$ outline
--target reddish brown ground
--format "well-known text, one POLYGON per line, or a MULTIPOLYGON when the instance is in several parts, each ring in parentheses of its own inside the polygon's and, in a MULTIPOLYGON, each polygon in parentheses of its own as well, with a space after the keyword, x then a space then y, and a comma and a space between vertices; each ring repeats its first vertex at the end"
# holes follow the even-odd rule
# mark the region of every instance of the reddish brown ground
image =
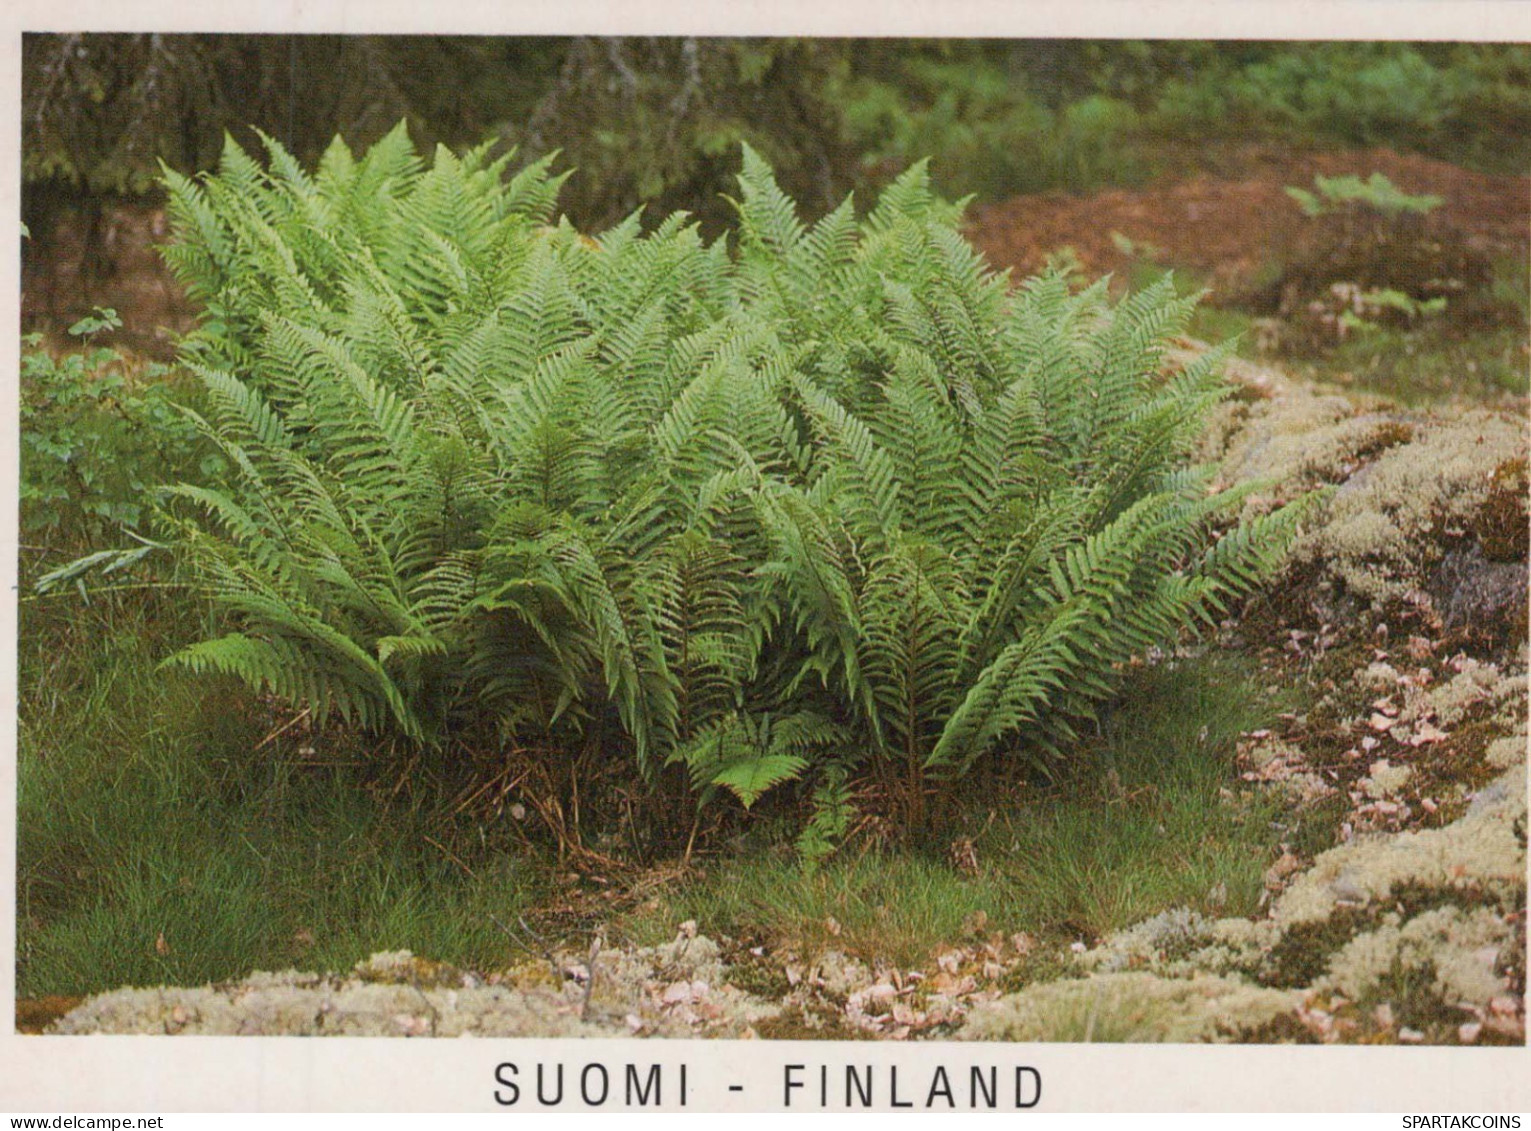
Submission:
POLYGON ((1060 248, 1072 248, 1086 276, 1124 271, 1132 262, 1112 238, 1113 232, 1158 250, 1161 262, 1197 272, 1218 292, 1236 293, 1250 284, 1303 220, 1297 204, 1283 192, 1285 186, 1311 187, 1315 175, 1383 173, 1405 192, 1443 196, 1440 215, 1465 232, 1474 246, 1492 255, 1531 253, 1531 177, 1496 176, 1469 171, 1421 156, 1390 151, 1305 152, 1250 145, 1216 156, 1216 170, 1137 189, 1113 189, 1081 197, 1057 193, 1022 196, 973 210, 969 234, 996 266, 1014 268, 1018 276, 1035 272, 1060 248))
POLYGON ((124 343, 150 353, 169 354, 174 335, 194 327, 195 310, 162 262, 155 247, 167 241, 169 233, 163 209, 147 204, 126 204, 106 209, 100 226, 104 261, 87 274, 83 262, 86 243, 83 224, 65 218, 49 234, 38 233, 25 260, 22 275, 22 328, 63 328, 98 305, 115 309, 124 321, 124 343))

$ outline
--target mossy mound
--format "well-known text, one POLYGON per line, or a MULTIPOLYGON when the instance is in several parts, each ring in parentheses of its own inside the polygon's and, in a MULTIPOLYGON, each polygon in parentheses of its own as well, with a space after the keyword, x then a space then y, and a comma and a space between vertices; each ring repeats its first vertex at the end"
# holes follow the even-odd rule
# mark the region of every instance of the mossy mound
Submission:
POLYGON ((740 1036, 779 1008, 726 985, 718 945, 691 931, 662 946, 594 953, 594 960, 563 957, 518 969, 509 977, 490 980, 400 951, 375 954, 345 977, 296 972, 256 973, 236 983, 194 988, 123 989, 89 999, 54 1024, 51 1033, 356 1036, 628 1037, 740 1036))
POLYGON ((1306 579, 1308 598, 1332 624, 1359 613, 1405 610, 1512 639, 1523 638, 1526 546, 1526 432, 1524 420, 1484 410, 1435 415, 1400 411, 1383 402, 1351 399, 1256 367, 1236 364, 1229 373, 1242 386, 1259 390, 1261 397, 1229 402, 1203 445, 1202 456, 1217 463, 1225 483, 1259 481, 1262 487, 1247 504, 1252 513, 1316 487, 1331 486, 1335 494, 1292 553, 1292 568, 1306 579))
POLYGON ((1274 902, 1266 920, 1213 919, 1186 908, 1172 909, 1109 937, 1077 958, 1075 968, 1089 975, 1033 985, 974 1009, 960 1035, 970 1039, 1082 1041, 1204 1041, 1292 1039, 1295 1032, 1326 1040, 1359 1034, 1374 1040, 1396 1039, 1410 1021, 1424 1027, 1411 1039, 1449 1041, 1467 1032, 1477 1041, 1486 1017, 1499 1037, 1520 1033, 1524 970, 1524 911, 1526 771, 1522 761, 1471 798, 1466 814, 1443 828, 1361 837, 1323 853, 1274 902), (1336 1008, 1365 1015, 1369 1029, 1352 1019, 1333 1029, 1336 1008))
POLYGON ((1172 979, 1134 971, 1039 984, 974 1010, 958 1036, 971 1040, 1182 1043, 1232 1040, 1300 1007, 1300 994, 1255 986, 1242 981, 1205 974, 1185 979, 1172 979))

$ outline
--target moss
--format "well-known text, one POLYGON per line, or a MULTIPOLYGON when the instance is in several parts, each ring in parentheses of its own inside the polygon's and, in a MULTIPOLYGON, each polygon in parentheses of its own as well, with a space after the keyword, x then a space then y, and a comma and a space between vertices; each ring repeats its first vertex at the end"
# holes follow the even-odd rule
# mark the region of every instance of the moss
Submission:
POLYGON ((45 995, 37 998, 27 999, 18 998, 15 1007, 15 1028, 18 1033, 29 1034, 39 1034, 82 1003, 84 998, 77 996, 55 995, 45 995))
MULTIPOLYGON (((1417 762, 1412 792, 1417 796, 1435 798, 1440 803, 1437 813, 1421 817, 1424 827, 1448 825, 1466 813, 1470 793, 1488 785, 1514 763, 1499 766, 1486 755, 1495 748, 1504 728, 1496 720, 1480 718, 1462 723, 1455 727, 1444 741, 1436 745, 1430 756, 1417 762)), ((1524 740, 1519 747, 1523 756, 1524 740)))
POLYGON ((816 1040, 833 1041, 863 1038, 865 1034, 846 1025, 837 1013, 826 1016, 800 1005, 794 1005, 774 1016, 762 1019, 755 1026, 757 1036, 770 1040, 816 1040))
POLYGON ((1528 475, 1528 460, 1524 456, 1502 461, 1492 472, 1488 493, 1476 517, 1474 529, 1486 557, 1491 561, 1514 562, 1525 560, 1531 550, 1531 528, 1528 524, 1527 500, 1531 485, 1528 475))
POLYGON ((365 983, 383 985, 409 985, 419 987, 447 987, 461 984, 463 972, 452 965, 417 956, 408 951, 376 953, 356 966, 354 973, 358 980, 365 983))
POLYGON ((1257 977, 1260 984, 1278 988, 1294 988, 1312 985, 1328 971, 1331 957, 1360 933, 1377 922, 1377 913, 1354 909, 1340 909, 1327 918, 1296 924, 1285 930, 1266 956, 1257 977))
POLYGON ((1453 1043, 1452 1030, 1469 1016, 1460 1009, 1443 1002, 1437 989, 1438 976, 1433 963, 1410 964, 1396 958, 1387 972, 1373 985, 1359 1002, 1362 1007, 1384 1003, 1390 1006, 1398 1024, 1424 1033, 1429 1043, 1453 1043))
POLYGON ((1420 884, 1404 884, 1394 888, 1389 897, 1390 903, 1403 918, 1411 919, 1427 912, 1450 906, 1466 910, 1483 908, 1500 909, 1505 904, 1500 894, 1484 887, 1471 886, 1447 889, 1420 884))
POLYGON ((1002 993, 1016 992, 1032 985, 1056 980, 1078 971, 1076 961, 1068 949, 1071 936, 1059 934, 1037 942, 1023 958, 1007 968, 995 984, 1002 993))
POLYGON ((1242 1043, 1255 1044, 1294 1044, 1311 1045, 1321 1043, 1315 1032, 1292 1013, 1283 1013, 1275 1016, 1262 1024, 1250 1028, 1243 1034, 1242 1043))
POLYGON ((1369 460, 1389 449, 1412 442, 1416 435, 1416 428, 1411 424, 1401 420, 1392 419, 1379 422, 1374 429, 1357 443, 1352 454, 1357 460, 1369 460))
POLYGON ((754 955, 746 950, 731 955, 726 983, 744 992, 766 999, 779 999, 790 992, 791 985, 783 968, 767 958, 754 955))
POLYGON ((1338 791, 1329 796, 1319 799, 1296 815, 1296 824, 1288 831, 1286 839, 1291 852, 1303 859, 1310 858, 1334 846, 1339 829, 1351 810, 1346 797, 1338 791))

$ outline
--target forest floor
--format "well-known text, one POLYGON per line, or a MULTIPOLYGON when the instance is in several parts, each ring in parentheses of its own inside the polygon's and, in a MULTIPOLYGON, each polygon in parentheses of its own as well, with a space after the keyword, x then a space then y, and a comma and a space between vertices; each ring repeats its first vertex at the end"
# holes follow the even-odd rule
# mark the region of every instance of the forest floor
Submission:
MULTIPOLYGON (((1525 326, 1492 344, 1494 376, 1472 382, 1440 342, 1424 342, 1452 395, 1437 397, 1436 374, 1391 390, 1388 372, 1352 373, 1347 359, 1259 357, 1253 341, 1229 371, 1236 388, 1207 437, 1203 454, 1226 482, 1261 481, 1252 512, 1321 485, 1335 493, 1299 543, 1283 581, 1229 618, 1217 633, 1133 674, 1138 696, 1169 694, 1174 708, 1122 709, 1100 739, 1088 798, 1063 802, 1045 791, 969 799, 941 843, 907 859, 868 850, 805 878, 794 861, 750 843, 732 854, 606 875, 598 864, 567 864, 502 930, 507 961, 459 961, 391 949, 347 969, 261 974, 207 986, 117 991, 89 998, 35 995, 18 1001, 17 1027, 32 1032, 624 1035, 802 1038, 1209 1041, 1473 1044, 1524 1043, 1526 943, 1527 491, 1525 326)), ((1282 190, 1323 173, 1382 171, 1408 192, 1433 192, 1476 248, 1501 262, 1526 262, 1531 179, 1488 177, 1389 152, 1302 154, 1247 149, 1195 178, 1084 197, 1031 196, 975 209, 970 234, 995 263, 1029 273, 1066 248, 1086 276, 1176 267, 1227 296, 1258 290, 1299 215, 1282 190)), ((142 258, 163 218, 148 209, 118 215, 119 277, 94 300, 123 312, 128 329, 186 324, 184 302, 142 258)), ((33 277, 27 301, 74 284, 33 277)), ((1241 331, 1258 315, 1234 306, 1241 331)), ((1197 332, 1225 328, 1214 315, 1197 332)))
POLYGON ((1246 143, 1204 160, 1196 175, 1135 189, 1110 189, 1082 196, 1052 193, 1018 197, 972 209, 970 236, 993 263, 1013 267, 1018 278, 1038 271, 1063 248, 1072 248, 1086 277, 1130 272, 1137 259, 1114 234, 1156 250, 1165 263, 1196 273, 1211 289, 1213 302, 1223 302, 1256 286, 1301 225, 1302 213, 1284 191, 1287 186, 1311 189, 1314 177, 1382 173, 1407 193, 1440 195, 1440 217, 1467 233, 1473 247, 1491 255, 1508 254, 1524 260, 1531 251, 1531 178, 1479 173, 1419 155, 1385 149, 1316 151, 1246 143))

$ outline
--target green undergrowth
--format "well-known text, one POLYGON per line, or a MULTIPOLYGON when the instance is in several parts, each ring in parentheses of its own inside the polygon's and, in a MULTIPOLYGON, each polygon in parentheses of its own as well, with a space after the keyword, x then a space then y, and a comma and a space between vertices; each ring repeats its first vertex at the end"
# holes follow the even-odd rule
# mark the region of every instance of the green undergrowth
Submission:
POLYGON ((1271 803, 1238 792, 1232 761, 1237 734, 1260 725, 1268 710, 1243 667, 1225 659, 1206 659, 1138 672, 1096 736, 1081 743, 1076 760, 1051 784, 1011 786, 997 796, 992 782, 971 790, 953 827, 972 833, 978 871, 965 875, 934 846, 897 852, 851 848, 811 873, 782 851, 762 851, 711 861, 697 877, 671 888, 620 925, 636 941, 656 941, 690 918, 705 932, 808 955, 826 949, 840 949, 873 964, 927 965, 934 949, 982 936, 1025 931, 1041 942, 1097 938, 1171 906, 1186 905, 1215 915, 1255 914, 1279 816, 1271 803))
POLYGON ((522 848, 478 841, 427 793, 391 801, 353 750, 331 756, 323 738, 284 737, 256 749, 273 723, 241 689, 156 669, 169 641, 186 632, 189 616, 167 594, 152 590, 99 596, 82 606, 71 593, 24 605, 20 654, 18 996, 89 993, 123 985, 196 984, 240 976, 254 969, 342 970, 377 950, 406 948, 466 966, 503 967, 511 944, 501 928, 539 895, 544 873, 522 848))
POLYGON ((1528 352, 1526 328, 1522 325, 1452 336, 1433 328, 1410 330, 1381 328, 1341 343, 1319 357, 1296 360, 1290 367, 1308 379, 1377 392, 1408 404, 1442 400, 1499 401, 1509 397, 1524 397, 1530 388, 1531 356, 1528 352))
MULTIPOLYGON (((156 669, 157 660, 195 617, 163 590, 101 595, 85 606, 69 594, 23 606, 18 996, 93 992, 128 984, 198 984, 264 969, 344 970, 376 950, 403 948, 466 968, 497 970, 519 957, 518 922, 555 902, 554 864, 525 845, 470 829, 428 788, 389 799, 390 785, 343 733, 262 741, 281 721, 243 690, 156 669)), ((703 932, 804 955, 835 948, 872 962, 920 968, 942 947, 1025 930, 1044 956, 1179 904, 1218 914, 1253 914, 1270 852, 1274 812, 1234 790, 1233 741, 1274 709, 1255 690, 1250 671, 1223 658, 1138 669, 1095 733, 1086 737, 1052 781, 1008 782, 1003 765, 974 779, 940 838, 896 851, 854 843, 816 870, 804 869, 784 824, 778 845, 751 841, 735 856, 711 860, 629 912, 596 926, 612 942, 661 942, 691 918, 703 932), (978 870, 970 875, 947 858, 945 836, 973 838, 978 870)))
MULTIPOLYGON (((1213 293, 1194 311, 1186 329, 1190 337, 1205 341, 1236 341, 1239 356, 1276 363, 1307 380, 1380 394, 1408 405, 1445 401, 1501 403, 1508 398, 1524 398, 1531 390, 1531 342, 1528 338, 1528 266, 1512 257, 1499 257, 1493 264, 1492 299, 1504 311, 1520 310, 1503 325, 1463 327, 1453 324, 1450 312, 1412 327, 1370 326, 1322 349, 1291 353, 1278 345, 1274 350, 1263 349, 1258 314, 1239 304, 1236 297, 1213 293)), ((1122 277, 1130 291, 1153 285, 1172 269, 1146 252, 1131 260, 1122 277)), ((1183 296, 1198 292, 1206 283, 1196 272, 1173 268, 1176 291, 1183 296)))

